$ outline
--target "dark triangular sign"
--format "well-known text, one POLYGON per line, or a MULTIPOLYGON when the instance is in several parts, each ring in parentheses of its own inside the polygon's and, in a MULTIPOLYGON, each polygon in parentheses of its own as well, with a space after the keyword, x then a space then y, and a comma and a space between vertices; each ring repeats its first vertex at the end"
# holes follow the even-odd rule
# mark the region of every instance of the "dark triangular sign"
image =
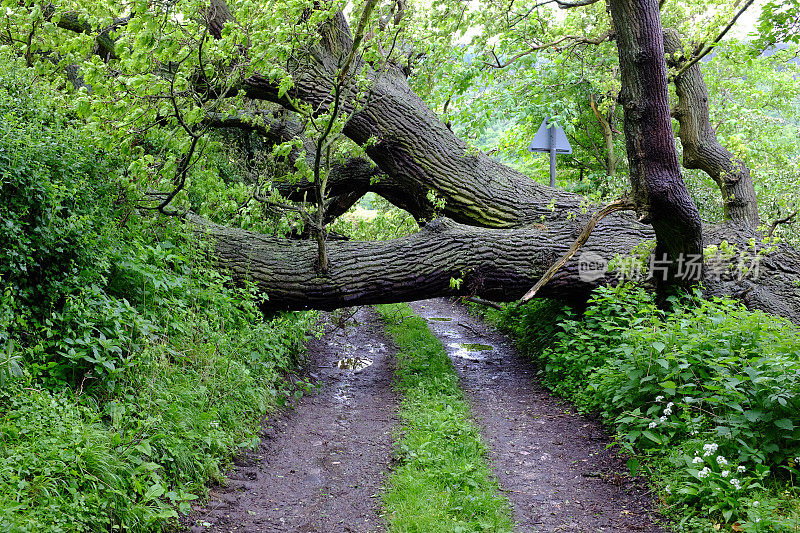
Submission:
POLYGON ((551 128, 554 132, 553 139, 556 153, 561 153, 568 154, 572 153, 572 148, 563 129, 557 123, 552 122, 549 129, 548 124, 549 117, 546 117, 541 124, 528 148, 529 151, 536 152, 549 152, 551 148, 551 128))

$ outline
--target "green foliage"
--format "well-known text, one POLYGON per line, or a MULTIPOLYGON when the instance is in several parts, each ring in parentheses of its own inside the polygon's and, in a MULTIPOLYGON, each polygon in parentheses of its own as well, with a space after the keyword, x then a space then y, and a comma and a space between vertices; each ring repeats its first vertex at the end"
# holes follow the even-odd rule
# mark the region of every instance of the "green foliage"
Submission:
POLYGON ((103 227, 113 216, 114 189, 107 175, 114 171, 106 154, 86 143, 82 132, 69 124, 64 114, 51 100, 52 92, 34 84, 33 76, 11 59, 3 56, 0 74, 0 165, 2 172, 0 188, 0 288, 11 290, 18 305, 34 310, 33 316, 39 318, 63 302, 63 296, 76 287, 97 282, 96 261, 99 252, 111 245, 103 227))
MULTIPOLYGON (((73 392, 32 388, 23 381, 7 385, 0 395, 0 434, 4 435, 0 445, 0 529, 11 531, 87 531, 110 530, 114 525, 136 531, 160 529, 164 521, 189 510, 189 503, 203 493, 206 480, 221 479, 223 465, 240 446, 254 446, 261 417, 271 407, 279 404, 295 391, 285 384, 283 377, 296 368, 311 316, 291 314, 267 323, 217 324, 213 313, 198 307, 188 318, 185 334, 149 346, 138 357, 138 362, 119 376, 119 394, 100 402, 90 396, 76 396, 73 392)), ((217 309, 235 312, 237 302, 216 299, 217 309)), ((204 289, 216 292, 225 288, 211 283, 204 289)))
POLYGON ((387 323, 387 329, 401 349, 397 355, 397 385, 404 395, 400 411, 403 424, 395 451, 399 464, 392 476, 384 500, 391 531, 436 531, 458 533, 477 531, 511 531, 513 527, 507 500, 498 495, 498 486, 486 464, 486 450, 458 385, 458 380, 449 358, 440 343, 430 332, 424 319, 415 316, 406 304, 378 306, 378 310, 387 323))
MULTIPOLYGON (((686 524, 690 516, 703 515, 727 522, 746 522, 748 514, 740 502, 766 492, 766 499, 783 485, 776 480, 795 479, 800 447, 800 332, 790 323, 762 312, 750 312, 731 300, 704 300, 699 294, 671 300, 672 309, 667 313, 656 308, 652 296, 639 288, 624 286, 597 290, 582 318, 564 309, 550 345, 537 344, 540 335, 526 330, 553 318, 537 311, 549 309, 543 305, 529 312, 512 311, 500 318, 539 362, 544 381, 558 393, 574 400, 581 410, 598 412, 617 432, 617 443, 627 452, 654 457, 667 502, 680 504, 686 524)), ((788 518, 775 517, 775 524, 788 518)))
POLYGON ((779 0, 766 2, 763 6, 758 25, 759 39, 758 43, 760 47, 766 48, 777 43, 800 43, 800 24, 797 20, 800 16, 800 0, 779 0))
POLYGON ((331 226, 332 230, 353 240, 387 240, 402 237, 417 232, 419 228, 417 223, 411 215, 404 211, 391 205, 388 201, 369 192, 361 202, 352 207, 348 212, 338 218, 331 226))
POLYGON ((206 244, 179 221, 138 215, 126 198, 121 169, 113 157, 97 148, 96 139, 59 108, 57 94, 41 83, 34 84, 30 73, 14 60, 0 62, 0 111, 5 119, 0 127, 0 422, 0 531, 158 531, 201 494, 208 479, 221 479, 223 466, 241 446, 254 446, 263 414, 302 390, 286 379, 302 362, 304 339, 316 319, 313 313, 284 314, 266 321, 258 307, 262 297, 251 287, 235 287, 230 278, 210 268, 206 244))

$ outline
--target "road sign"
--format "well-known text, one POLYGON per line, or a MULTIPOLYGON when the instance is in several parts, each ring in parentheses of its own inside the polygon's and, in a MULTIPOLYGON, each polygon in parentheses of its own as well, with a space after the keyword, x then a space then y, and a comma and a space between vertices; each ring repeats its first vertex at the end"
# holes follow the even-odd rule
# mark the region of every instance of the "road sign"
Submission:
POLYGON ((541 124, 530 145, 527 150, 534 152, 549 152, 551 149, 551 137, 554 137, 554 141, 556 152, 568 154, 572 153, 572 148, 563 129, 555 122, 549 122, 549 117, 546 117, 541 124))
POLYGON ((550 186, 555 187, 555 160, 556 153, 568 154, 572 153, 572 148, 563 129, 555 122, 546 117, 541 124, 528 148, 532 152, 550 152, 550 186))

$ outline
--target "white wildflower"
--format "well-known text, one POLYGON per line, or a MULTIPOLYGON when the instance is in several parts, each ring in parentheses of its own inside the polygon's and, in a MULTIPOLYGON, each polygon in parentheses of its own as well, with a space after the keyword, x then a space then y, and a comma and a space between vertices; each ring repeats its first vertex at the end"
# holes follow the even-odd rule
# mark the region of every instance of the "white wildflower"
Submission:
POLYGON ((661 423, 665 422, 667 419, 667 417, 665 416, 661 416, 659 419, 661 423))
POLYGON ((728 464, 728 462, 725 458, 725 457, 720 455, 716 457, 716 459, 717 463, 721 466, 724 466, 728 464))
POLYGON ((735 487, 736 490, 741 490, 741 485, 739 480, 735 478, 732 478, 730 481, 731 485, 735 487))
POLYGON ((728 470, 723 470, 720 474, 723 478, 727 478, 730 473, 730 471, 728 470))
POLYGON ((708 467, 704 467, 701 471, 698 472, 698 477, 703 478, 707 477, 710 473, 710 469, 708 467))
POLYGON ((694 464, 703 463, 704 461, 701 457, 697 456, 695 456, 692 462, 694 464))
POLYGON ((752 507, 758 507, 759 505, 759 501, 756 500, 752 502, 752 507))
POLYGON ((672 409, 670 408, 666 408, 663 414, 666 416, 668 416, 672 414, 672 409))
POLYGON ((668 409, 670 409, 674 404, 673 402, 669 402, 666 407, 668 409))
POLYGON ((703 447, 704 452, 703 456, 706 457, 711 455, 716 452, 717 448, 718 450, 718 445, 714 443, 708 443, 710 444, 705 444, 703 447))
POLYGON ((657 402, 659 402, 663 401, 664 397, 663 395, 660 395, 655 398, 656 403, 657 402))
POLYGON ((657 427, 658 423, 654 421, 650 422, 650 423, 648 427, 651 429, 657 427))
POLYGON ((741 465, 737 467, 737 472, 742 473, 746 471, 746 467, 745 467, 741 465))

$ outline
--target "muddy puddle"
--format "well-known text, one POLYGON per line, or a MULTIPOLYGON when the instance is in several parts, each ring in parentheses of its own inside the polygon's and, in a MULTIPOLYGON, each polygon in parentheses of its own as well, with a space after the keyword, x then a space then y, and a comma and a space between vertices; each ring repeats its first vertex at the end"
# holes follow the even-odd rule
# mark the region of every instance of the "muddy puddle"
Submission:
POLYGON ((452 355, 463 359, 474 360, 485 360, 490 354, 494 350, 493 346, 487 344, 473 343, 449 343, 447 346, 453 350, 452 355))
POLYGON ((370 359, 356 356, 354 357, 348 357, 341 359, 336 362, 336 367, 343 370, 347 370, 360 371, 372 365, 373 361, 370 359))

